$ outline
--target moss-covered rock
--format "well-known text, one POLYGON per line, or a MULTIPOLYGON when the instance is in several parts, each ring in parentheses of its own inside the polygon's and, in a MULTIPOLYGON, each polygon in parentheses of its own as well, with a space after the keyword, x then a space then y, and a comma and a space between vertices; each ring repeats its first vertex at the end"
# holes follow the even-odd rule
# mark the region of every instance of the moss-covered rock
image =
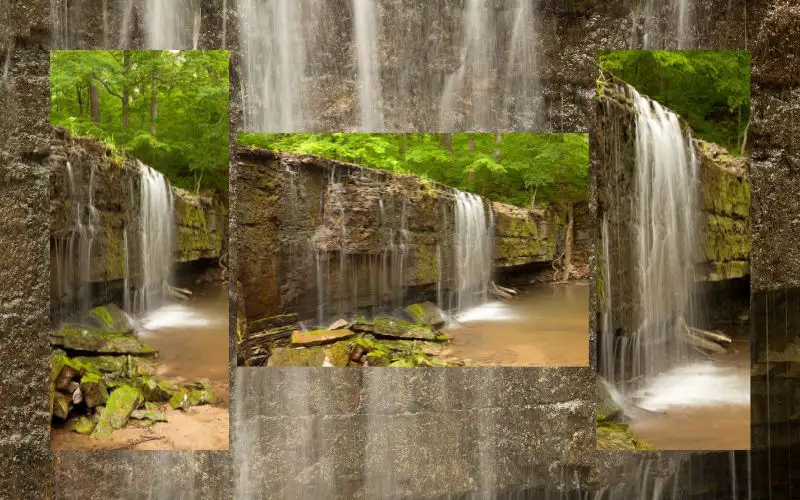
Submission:
POLYGON ((130 333, 133 329, 128 316, 124 311, 115 304, 111 303, 91 309, 88 315, 94 324, 99 328, 109 332, 130 333))
POLYGON ((55 390, 53 397, 52 415, 60 419, 65 420, 67 417, 71 408, 72 402, 72 395, 63 393, 55 390))
POLYGON ((328 365, 333 366, 348 366, 350 359, 350 354, 355 344, 349 340, 345 340, 328 345, 303 348, 281 347, 277 347, 273 349, 270 357, 267 362, 267 366, 273 367, 282 366, 295 366, 320 367, 328 365))
POLYGON ((108 332, 98 328, 73 325, 62 325, 58 330, 51 333, 50 337, 51 345, 62 348, 66 350, 92 352, 107 354, 122 354, 151 355, 157 352, 154 348, 141 342, 133 334, 117 332, 108 332))
POLYGON ((618 422, 614 422, 598 421, 596 429, 596 448, 602 450, 650 450, 654 449, 653 445, 639 438, 632 432, 627 424, 618 422))
POLYGON ((81 416, 72 423, 71 431, 86 435, 90 435, 96 427, 96 422, 91 419, 84 416, 81 416))
POLYGON ((155 380, 149 378, 141 380, 139 387, 142 393, 144 400, 148 402, 164 402, 169 401, 172 396, 177 392, 177 388, 173 384, 166 380, 155 381, 155 380))
POLYGON ((96 427, 92 434, 93 437, 101 438, 109 436, 114 430, 122 428, 127 422, 132 412, 138 408, 143 402, 143 398, 141 392, 137 388, 130 386, 123 386, 114 390, 111 394, 104 409, 101 414, 96 427))
POLYGON ((108 400, 109 396, 104 380, 98 375, 93 372, 82 377, 80 384, 80 389, 84 399, 85 404, 90 408, 102 405, 105 405, 108 400))
POLYGON ((216 402, 216 398, 212 391, 205 389, 194 389, 182 388, 171 397, 169 401, 169 406, 174 409, 180 409, 185 410, 192 406, 195 406, 205 404, 212 404, 216 402))
POLYGON ((323 330, 297 331, 291 334, 291 344, 294 346, 315 346, 345 340, 353 336, 354 332, 348 329, 338 329, 336 330, 323 330))
POLYGON ((428 325, 434 328, 441 328, 446 322, 443 312, 434 304, 428 301, 426 302, 408 305, 404 310, 414 322, 428 325))
POLYGON ((363 318, 359 318, 353 326, 353 330, 371 333, 377 336, 426 340, 436 340, 437 334, 430 326, 406 321, 385 316, 379 316, 372 320, 367 320, 363 318))
POLYGON ((155 409, 139 409, 132 412, 130 418, 138 420, 148 420, 154 422, 166 422, 167 420, 166 413, 155 409))

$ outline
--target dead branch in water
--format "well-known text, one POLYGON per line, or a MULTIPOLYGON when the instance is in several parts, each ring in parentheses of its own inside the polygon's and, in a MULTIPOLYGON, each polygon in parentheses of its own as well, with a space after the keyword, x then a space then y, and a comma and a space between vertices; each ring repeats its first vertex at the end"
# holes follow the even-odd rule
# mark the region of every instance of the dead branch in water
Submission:
POLYGON ((162 436, 147 436, 127 443, 122 445, 105 449, 105 451, 111 451, 128 449, 148 441, 160 440, 165 438, 162 436))

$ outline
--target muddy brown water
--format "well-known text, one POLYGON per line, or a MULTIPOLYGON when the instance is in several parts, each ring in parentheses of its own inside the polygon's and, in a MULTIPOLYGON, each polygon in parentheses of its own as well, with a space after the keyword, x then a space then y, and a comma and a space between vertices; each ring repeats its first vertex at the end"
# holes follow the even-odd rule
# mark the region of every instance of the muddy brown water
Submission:
POLYGON ((631 428, 637 436, 649 442, 658 450, 746 450, 750 448, 750 429, 749 342, 736 339, 725 354, 679 366, 657 377, 645 387, 634 401, 648 411, 631 421, 631 428))
POLYGON ((69 422, 65 425, 55 425, 51 432, 51 448, 63 450, 74 449, 98 450, 109 449, 158 450, 209 450, 229 448, 228 311, 227 293, 223 290, 214 289, 201 291, 188 301, 171 304, 153 311, 139 321, 137 330, 141 340, 159 350, 159 364, 156 376, 181 383, 202 378, 209 379, 212 390, 219 400, 216 404, 193 407, 186 411, 166 409, 168 422, 140 428, 135 421, 112 434, 108 439, 98 440, 71 431, 69 422), (144 442, 144 438, 157 438, 144 442))
POLYGON ((441 357, 447 359, 469 359, 477 366, 587 366, 589 353, 588 316, 589 286, 584 283, 561 285, 541 285, 523 289, 513 300, 491 302, 467 311, 458 317, 458 322, 445 329, 454 338, 441 357))

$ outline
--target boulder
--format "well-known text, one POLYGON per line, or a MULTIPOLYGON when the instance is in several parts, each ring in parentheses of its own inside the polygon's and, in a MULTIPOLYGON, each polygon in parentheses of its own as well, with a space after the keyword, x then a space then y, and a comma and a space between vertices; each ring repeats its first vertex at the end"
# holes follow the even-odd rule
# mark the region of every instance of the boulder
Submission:
POLYGON ((328 328, 328 330, 334 330, 346 328, 350 323, 346 320, 342 319, 339 319, 332 323, 328 328))
POLYGON ((404 310, 414 323, 418 323, 425 324, 434 328, 440 328, 445 325, 446 319, 443 312, 436 305, 429 301, 426 302, 408 305, 404 310))
POLYGON ((141 342, 133 334, 117 332, 108 332, 99 328, 74 325, 63 325, 56 331, 51 333, 50 337, 51 345, 68 350, 93 352, 107 354, 122 354, 151 355, 157 352, 154 348, 141 342))
POLYGON ((113 391, 110 396, 104 409, 101 414, 96 427, 92 434, 93 437, 101 438, 109 436, 114 430, 122 428, 127 422, 132 412, 138 408, 143 402, 143 397, 141 393, 137 388, 130 386, 122 386, 113 391))
POLYGON ((54 394, 52 412, 53 416, 57 417, 63 420, 67 419, 72 402, 72 394, 65 394, 61 392, 55 392, 54 394))
POLYGON ((311 367, 334 366, 348 366, 350 359, 350 355, 355 346, 347 341, 341 341, 330 345, 305 348, 274 348, 267 362, 267 367, 288 366, 304 366, 311 367))
POLYGON ((195 406, 205 404, 212 404, 217 401, 215 396, 209 389, 195 389, 183 388, 177 392, 170 398, 169 403, 170 407, 174 409, 180 409, 185 410, 192 406, 195 406))
POLYGON ((81 434, 88 435, 92 433, 96 426, 96 422, 84 416, 80 416, 77 420, 73 422, 71 430, 81 434))
POLYGON ((144 400, 148 402, 165 402, 170 400, 177 390, 169 381, 165 380, 156 381, 152 379, 146 379, 140 383, 140 387, 144 400))
POLYGON ((385 316, 378 316, 372 321, 361 319, 357 320, 352 328, 357 331, 371 333, 378 336, 397 338, 427 340, 437 340, 437 332, 427 325, 410 322, 385 316))
POLYGON ((91 322, 97 327, 108 332, 115 332, 128 333, 133 331, 133 327, 127 314, 115 304, 111 303, 91 309, 88 315, 91 322))
POLYGON ((71 393, 74 389, 70 390, 73 380, 81 376, 80 371, 74 367, 70 365, 68 360, 64 360, 64 361, 55 381, 55 387, 57 390, 66 391, 71 393))
POLYGON ((95 374, 87 374, 81 379, 80 390, 83 396, 85 402, 88 407, 93 408, 101 405, 105 405, 108 400, 109 396, 105 382, 101 377, 95 374))
POLYGON ((291 342, 292 346, 313 346, 335 342, 348 339, 354 335, 354 332, 348 329, 340 329, 336 330, 323 330, 297 331, 291 334, 291 342))

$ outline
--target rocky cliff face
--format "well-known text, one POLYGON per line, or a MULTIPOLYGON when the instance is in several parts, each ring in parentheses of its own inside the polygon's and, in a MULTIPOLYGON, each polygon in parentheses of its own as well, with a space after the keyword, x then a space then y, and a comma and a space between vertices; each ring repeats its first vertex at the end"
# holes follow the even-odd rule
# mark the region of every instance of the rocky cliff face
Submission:
POLYGON ((751 387, 753 411, 751 424, 754 487, 758 491, 769 491, 774 498, 798 496, 797 486, 791 478, 796 466, 791 458, 800 453, 800 437, 797 432, 800 423, 800 280, 800 188, 800 136, 797 132, 797 117, 800 110, 800 5, 790 0, 776 0, 770 7, 751 46, 752 55, 751 97, 753 110, 750 127, 752 187, 752 254, 751 329, 754 366, 751 387))
POLYGON ((49 274, 48 265, 47 169, 41 164, 48 153, 49 106, 48 91, 49 58, 47 50, 47 1, 34 0, 27 2, 0 2, 0 59, 4 62, 0 78, 0 222, 0 239, 3 255, 0 259, 0 273, 3 277, 3 285, 0 289, 0 363, 6 373, 2 394, 3 410, 0 414, 0 468, 0 490, 22 498, 45 498, 51 491, 51 458, 49 450, 49 344, 47 324, 49 274))
MULTIPOLYGON (((51 297, 53 308, 67 307, 76 300, 75 294, 81 280, 90 282, 96 296, 109 300, 118 293, 126 276, 135 284, 141 271, 139 257, 138 206, 140 202, 140 169, 134 160, 125 157, 96 139, 71 137, 58 127, 53 134, 48 162, 50 173, 51 274, 58 278, 52 280, 51 297), (82 267, 81 259, 89 259, 84 276, 71 271, 82 267), (86 248, 80 250, 80 231, 92 235, 83 239, 86 248)), ((217 258, 221 255, 227 218, 226 207, 218 200, 193 195, 181 189, 173 188, 176 231, 174 243, 173 261, 180 262, 217 258)))
MULTIPOLYGON (((453 189, 412 176, 394 176, 388 173, 317 157, 280 154, 254 149, 242 149, 238 154, 239 192, 234 209, 243 225, 236 242, 240 266, 238 276, 246 303, 246 317, 250 320, 290 312, 308 320, 321 307, 345 315, 379 306, 388 294, 400 294, 401 303, 425 296, 432 298, 453 288, 456 280, 453 258, 455 193, 453 189)), ((552 261, 564 240, 564 222, 555 210, 528 210, 495 202, 490 205, 494 216, 494 266, 502 267, 552 261)))

